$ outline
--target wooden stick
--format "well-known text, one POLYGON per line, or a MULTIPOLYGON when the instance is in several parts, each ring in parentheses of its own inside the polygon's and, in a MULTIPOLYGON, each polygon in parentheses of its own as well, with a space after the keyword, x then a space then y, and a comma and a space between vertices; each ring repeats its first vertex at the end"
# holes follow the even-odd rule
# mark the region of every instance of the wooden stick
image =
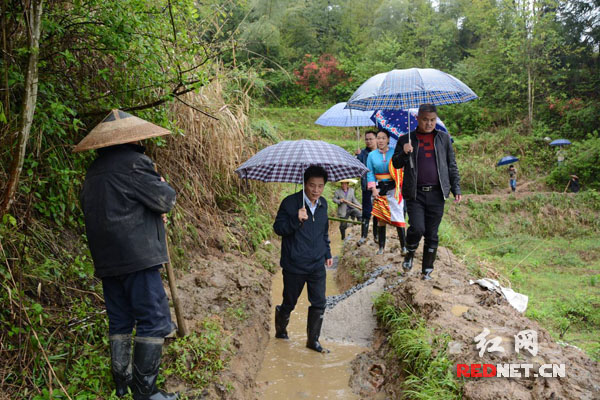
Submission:
MULTIPOLYGON (((167 253, 167 263, 165 263, 165 267, 167 272, 168 280, 177 321, 178 329, 178 333, 180 337, 184 337, 188 335, 189 332, 183 315, 183 311, 179 299, 177 291, 175 276, 172 266, 171 262, 166 224, 164 224, 165 234, 165 241, 167 253)), ((158 173, 156 164, 153 166, 158 173)))
POLYGON ((362 222, 358 221, 351 220, 339 218, 333 217, 328 217, 329 220, 343 222, 354 224, 362 224, 362 222))
POLYGON ((343 199, 342 198, 342 202, 348 205, 361 211, 362 211, 362 207, 351 202, 347 201, 343 199))
POLYGON ((165 225, 165 238, 167 253, 168 261, 165 266, 167 273, 171 295, 174 306, 178 327, 178 332, 180 337, 184 337, 188 335, 188 331, 186 323, 183 315, 183 311, 178 296, 174 272, 171 264, 169 248, 167 234, 165 225))

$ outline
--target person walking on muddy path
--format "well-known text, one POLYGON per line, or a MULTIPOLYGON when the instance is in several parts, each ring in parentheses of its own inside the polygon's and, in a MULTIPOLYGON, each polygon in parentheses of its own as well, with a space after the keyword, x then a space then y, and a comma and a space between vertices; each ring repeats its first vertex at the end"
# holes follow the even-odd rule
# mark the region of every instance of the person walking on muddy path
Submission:
POLYGON ((160 269, 168 260, 164 223, 166 219, 164 215, 174 207, 176 196, 175 190, 155 171, 153 163, 144 153, 144 147, 139 144, 139 140, 170 132, 119 110, 114 110, 73 151, 98 149, 98 156, 88 169, 81 194, 81 200, 88 242, 95 268, 95 275, 102 280, 105 304, 109 322, 109 337, 111 357, 111 367, 118 397, 123 397, 131 388, 134 400, 173 400, 178 398, 178 394, 166 393, 156 388, 164 338, 174 332, 176 328, 171 319, 169 304, 160 275, 160 269), (132 357, 132 333, 135 327, 136 332, 132 357))
POLYGON ((419 107, 417 119, 418 129, 400 137, 392 159, 393 167, 398 168, 404 168, 404 175, 402 191, 407 206, 409 225, 406 240, 408 250, 403 263, 403 268, 407 272, 412 269, 414 255, 422 237, 424 237, 424 247, 422 265, 422 279, 430 281, 433 270, 439 241, 438 230, 444 211, 444 204, 451 191, 454 195, 456 203, 461 200, 460 177, 449 135, 435 129, 437 117, 437 109, 435 105, 429 104, 424 104, 419 107))
POLYGON ((276 306, 275 317, 276 338, 288 339, 287 328, 291 314, 306 283, 310 306, 308 310, 307 327, 307 347, 318 352, 329 352, 318 343, 326 304, 326 266, 331 267, 333 263, 328 232, 329 226, 326 200, 322 195, 328 176, 324 168, 314 165, 307 168, 304 174, 303 190, 288 196, 281 202, 273 227, 276 234, 282 237, 280 265, 283 271, 283 297, 282 304, 276 306))
MULTIPOLYGON (((350 204, 359 205, 359 203, 355 196, 354 189, 349 186, 349 182, 347 181, 340 181, 341 187, 335 191, 332 201, 338 205, 337 214, 338 218, 347 219, 351 218, 356 219, 361 218, 361 213, 358 208, 354 207, 350 204)), ((339 227, 341 235, 341 239, 345 240, 345 234, 348 224, 345 222, 341 222, 339 227)))
MULTIPOLYGON (((367 186, 367 176, 361 177, 362 201, 362 215, 361 234, 361 238, 357 244, 362 245, 367 239, 372 210, 372 193, 367 186)), ((370 130, 365 133, 365 148, 360 151, 357 155, 357 157, 366 167, 368 155, 377 148, 376 136, 377 132, 370 130)), ((376 217, 373 217, 373 237, 375 242, 378 242, 376 217)))
POLYGON ((517 182, 517 171, 514 165, 510 165, 508 169, 509 181, 509 186, 513 194, 516 190, 517 182))
POLYGON ((368 187, 372 191, 373 201, 373 207, 372 214, 377 220, 377 224, 379 248, 377 254, 383 254, 386 242, 386 225, 389 224, 396 227, 401 247, 401 254, 406 254, 404 203, 401 192, 402 178, 403 171, 394 168, 391 164, 391 159, 395 149, 389 147, 389 132, 381 129, 377 134, 377 150, 371 152, 367 159, 367 167, 370 171, 367 173, 368 187))

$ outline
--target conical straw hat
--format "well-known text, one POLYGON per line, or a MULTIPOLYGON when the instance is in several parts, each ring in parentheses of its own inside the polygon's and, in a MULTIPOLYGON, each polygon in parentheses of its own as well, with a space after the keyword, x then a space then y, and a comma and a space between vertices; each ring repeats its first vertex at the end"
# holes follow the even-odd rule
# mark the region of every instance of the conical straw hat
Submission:
POLYGON ((351 185, 358 183, 358 180, 356 179, 348 178, 338 181, 337 183, 341 184, 342 183, 347 183, 351 185))
POLYGON ((101 123, 91 130, 89 134, 76 145, 72 152, 77 152, 95 149, 132 142, 149 138, 170 134, 170 131, 127 113, 117 109, 113 109, 101 123))

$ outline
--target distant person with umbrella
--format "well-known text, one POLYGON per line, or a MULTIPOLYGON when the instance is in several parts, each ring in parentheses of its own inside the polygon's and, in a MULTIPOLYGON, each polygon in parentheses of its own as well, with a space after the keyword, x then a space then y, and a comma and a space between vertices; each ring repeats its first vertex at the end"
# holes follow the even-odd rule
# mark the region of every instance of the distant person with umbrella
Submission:
POLYGON ((430 281, 438 246, 438 229, 443 216, 445 201, 451 192, 455 195, 455 202, 461 201, 460 177, 449 135, 435 129, 437 117, 437 107, 432 104, 424 104, 419 107, 417 122, 417 129, 406 135, 401 136, 396 147, 392 160, 394 168, 404 168, 404 179, 402 189, 402 194, 406 201, 410 225, 407 233, 406 244, 408 250, 403 263, 403 268, 407 271, 412 269, 414 256, 422 236, 425 239, 422 264, 422 279, 430 281))
POLYGON ((370 171, 367 173, 368 187, 372 192, 373 199, 373 209, 372 214, 377 220, 377 224, 379 248, 377 254, 383 254, 386 242, 386 225, 389 224, 396 226, 401 246, 402 255, 406 253, 404 208, 404 203, 401 192, 402 180, 402 171, 399 171, 391 166, 391 160, 394 153, 394 149, 389 147, 390 133, 384 130, 380 130, 377 134, 377 149, 371 152, 367 159, 367 167, 370 171))
POLYGON ((287 327, 291 313, 296 305, 297 301, 306 283, 310 305, 308 312, 307 329, 307 347, 318 352, 328 352, 318 341, 320 334, 326 303, 325 291, 326 287, 326 266, 330 268, 333 264, 328 233, 329 225, 328 221, 327 202, 321 195, 328 180, 328 174, 324 168, 314 165, 307 168, 304 174, 303 190, 288 196, 281 203, 273 226, 275 233, 282 237, 281 259, 280 263, 283 270, 283 303, 276 307, 275 325, 277 338, 287 339, 287 327))
POLYGON ((551 142, 549 146, 554 146, 558 147, 558 149, 556 153, 557 157, 557 162, 558 166, 559 166, 563 164, 565 159, 565 152, 563 149, 564 146, 572 145, 570 141, 566 139, 558 139, 551 142))
POLYGON ((163 287, 160 269, 168 260, 164 223, 164 215, 175 206, 176 192, 155 170, 153 162, 144 154, 145 148, 139 144, 140 140, 167 134, 169 131, 120 110, 114 110, 75 147, 74 152, 98 148, 98 155, 87 171, 81 195, 87 237, 95 269, 95 275, 101 279, 107 313, 112 372, 118 398, 125 396, 131 387, 134 400, 173 400, 178 398, 177 394, 166 393, 156 388, 164 338, 175 330, 171 318, 168 298, 163 287), (132 335, 134 328, 136 332, 132 357, 132 335))
MULTIPOLYGON (((346 219, 350 218, 355 219, 361 218, 361 212, 356 208, 351 205, 359 205, 359 203, 355 196, 354 189, 350 187, 349 180, 342 180, 340 183, 341 187, 335 191, 332 201, 338 205, 337 214, 338 218, 346 219)), ((339 227, 341 235, 341 239, 345 240, 345 233, 348 224, 345 222, 341 222, 339 227)))
MULTIPOLYGON (((362 214, 361 235, 361 239, 359 240, 359 244, 363 244, 367 239, 372 210, 372 193, 367 187, 367 177, 361 177, 362 199, 362 214)), ((370 130, 365 133, 364 141, 365 139, 365 148, 361 150, 357 157, 364 165, 367 165, 367 158, 370 153, 377 148, 376 136, 378 132, 370 130)), ((374 241, 378 242, 376 219, 373 216, 373 233, 374 241)))
POLYGON ((515 167, 511 164, 508 169, 509 179, 509 183, 510 189, 514 192, 516 191, 517 181, 517 171, 515 167))

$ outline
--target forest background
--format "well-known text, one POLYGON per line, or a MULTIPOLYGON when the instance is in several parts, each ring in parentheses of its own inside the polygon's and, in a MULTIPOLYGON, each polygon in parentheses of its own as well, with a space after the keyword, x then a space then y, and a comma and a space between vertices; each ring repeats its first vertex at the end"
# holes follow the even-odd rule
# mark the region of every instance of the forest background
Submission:
MULTIPOLYGON (((173 130, 175 137, 153 140, 150 151, 168 172, 184 174, 187 181, 179 182, 180 201, 173 220, 174 264, 185 247, 183 233, 192 229, 181 220, 189 216, 197 226, 219 224, 213 210, 244 215, 258 234, 239 245, 250 252, 269 232, 268 219, 259 219, 262 198, 248 195, 231 171, 257 149, 278 140, 267 120, 249 117, 261 107, 285 107, 284 119, 292 120, 299 107, 324 108, 347 99, 362 82, 376 73, 403 68, 436 68, 457 76, 477 93, 481 99, 464 104, 440 107, 440 115, 453 135, 467 142, 502 131, 502 141, 495 141, 495 153, 531 154, 531 146, 547 137, 573 140, 565 166, 558 167, 549 149, 534 162, 535 172, 544 171, 544 184, 561 191, 570 173, 576 171, 586 190, 600 188, 600 0, 309 0, 292 2, 281 0, 233 0, 196 2, 192 0, 140 0, 24 1, 4 0, 1 4, 0 127, 0 277, 2 284, 0 315, 2 347, 10 360, 1 373, 4 388, 28 388, 43 398, 42 388, 51 377, 47 365, 74 357, 81 340, 105 346, 95 338, 104 332, 103 323, 80 325, 85 318, 99 321, 97 297, 85 291, 99 292, 85 244, 84 230, 78 194, 86 169, 95 154, 71 154, 71 148, 113 108, 120 108, 173 130), (56 302, 67 286, 74 289, 68 296, 80 296, 67 304, 79 317, 60 314, 66 303, 56 302), (195 145, 174 145, 192 126, 202 134, 195 145), (174 158, 192 160, 197 169, 170 167, 174 158), (41 280, 55 286, 44 299, 36 284, 41 280), (53 349, 56 359, 47 359, 37 348, 53 349), (55 330, 60 324, 76 327, 67 331, 55 330), (193 111, 195 118, 183 117, 193 111), (199 189, 189 182, 200 182, 199 189)), ((479 190, 469 183, 481 168, 467 165, 466 193, 479 190)), ((203 238, 202 247, 222 246, 221 239, 203 238)))

